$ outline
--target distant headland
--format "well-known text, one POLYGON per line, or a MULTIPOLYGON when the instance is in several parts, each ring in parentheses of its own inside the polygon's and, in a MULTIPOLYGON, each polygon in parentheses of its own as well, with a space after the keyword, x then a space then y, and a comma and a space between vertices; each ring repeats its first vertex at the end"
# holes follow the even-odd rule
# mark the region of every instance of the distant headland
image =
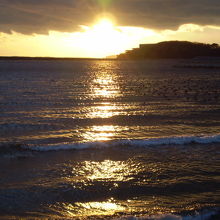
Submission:
POLYGON ((216 57, 220 58, 220 47, 217 43, 209 44, 195 42, 183 41, 166 41, 153 44, 140 44, 138 48, 135 48, 128 50, 121 54, 117 55, 108 56, 104 58, 85 58, 63 57, 37 57, 15 56, 0 56, 0 60, 29 61, 35 60, 40 61, 90 61, 123 60, 130 60, 153 59, 190 59, 198 57, 216 57))
POLYGON ((142 44, 137 48, 132 49, 125 52, 117 56, 117 59, 123 60, 128 59, 183 59, 199 57, 220 57, 220 47, 219 45, 215 43, 211 44, 207 44, 194 42, 184 41, 166 41, 162 42, 153 44, 142 44))

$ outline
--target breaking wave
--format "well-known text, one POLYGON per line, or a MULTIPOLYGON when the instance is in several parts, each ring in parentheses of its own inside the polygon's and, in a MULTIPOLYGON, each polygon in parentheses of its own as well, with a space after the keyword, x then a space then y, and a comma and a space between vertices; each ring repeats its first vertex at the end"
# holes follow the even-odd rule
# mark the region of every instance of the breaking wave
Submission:
POLYGON ((94 148, 102 148, 122 146, 133 147, 148 147, 166 145, 176 145, 199 144, 203 144, 220 143, 220 134, 210 136, 178 136, 168 137, 156 138, 152 138, 141 140, 119 140, 104 142, 98 142, 76 143, 67 143, 48 145, 32 145, 12 144, 4 145, 0 146, 0 154, 7 154, 14 155, 15 153, 20 154, 21 152, 27 156, 27 152, 46 152, 50 151, 71 150, 80 150, 94 148))
POLYGON ((195 143, 201 144, 220 143, 220 134, 216 135, 210 136, 184 136, 156 138, 152 138, 143 140, 119 140, 108 142, 99 142, 77 143, 71 143, 53 145, 41 146, 23 146, 23 149, 28 149, 34 151, 54 151, 65 150, 69 150, 73 149, 78 150, 91 148, 108 147, 126 146, 133 147, 147 147, 151 146, 168 145, 183 145, 195 143))
POLYGON ((197 212, 194 214, 189 214, 184 216, 171 214, 165 214, 149 216, 136 217, 132 216, 119 218, 113 219, 116 220, 215 220, 219 219, 220 215, 220 211, 218 210, 202 210, 204 211, 197 212))

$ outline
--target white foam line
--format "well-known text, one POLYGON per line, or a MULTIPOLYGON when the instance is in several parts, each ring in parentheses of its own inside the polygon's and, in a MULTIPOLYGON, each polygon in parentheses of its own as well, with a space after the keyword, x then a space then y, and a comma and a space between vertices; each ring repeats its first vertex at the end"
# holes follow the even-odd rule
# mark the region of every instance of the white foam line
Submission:
POLYGON ((206 144, 215 143, 220 143, 220 135, 218 134, 219 135, 207 136, 186 136, 174 137, 154 138, 142 140, 123 140, 111 142, 99 142, 77 143, 73 143, 71 144, 67 143, 57 145, 37 146, 24 146, 23 148, 35 151, 53 151, 66 150, 75 149, 79 150, 83 149, 94 148, 112 147, 120 145, 125 145, 137 147, 159 146, 160 145, 169 145, 173 144, 178 145, 184 145, 192 143, 206 144))
POLYGON ((212 216, 217 214, 219 212, 215 211, 205 211, 204 213, 200 212, 195 213, 195 215, 190 215, 184 216, 169 214, 163 214, 159 215, 147 216, 137 217, 133 216, 118 218, 113 219, 116 220, 202 220, 209 220, 212 216))
POLYGON ((214 143, 220 143, 220 135, 216 135, 212 136, 187 136, 173 137, 155 138, 142 140, 138 140, 128 141, 127 144, 133 144, 136 146, 147 146, 164 145, 168 145, 172 144, 181 145, 193 143, 205 144, 214 143))

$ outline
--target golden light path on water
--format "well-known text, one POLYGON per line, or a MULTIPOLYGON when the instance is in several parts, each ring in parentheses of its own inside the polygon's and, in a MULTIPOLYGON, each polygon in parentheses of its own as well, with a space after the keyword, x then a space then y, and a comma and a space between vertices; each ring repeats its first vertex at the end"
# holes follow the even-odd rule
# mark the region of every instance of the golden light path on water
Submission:
MULTIPOLYGON (((137 175, 141 172, 143 172, 147 169, 151 172, 158 172, 157 166, 151 165, 147 168, 140 163, 136 162, 131 159, 126 161, 105 159, 98 162, 96 157, 95 159, 82 162, 72 168, 72 172, 74 176, 65 178, 65 181, 70 182, 74 181, 79 182, 88 187, 97 182, 101 184, 112 184, 111 190, 117 190, 120 186, 118 184, 133 181, 135 175, 137 175)), ((127 113, 123 109, 132 107, 127 105, 125 107, 114 102, 114 98, 121 97, 121 92, 119 82, 119 76, 111 71, 111 65, 115 65, 107 62, 102 62, 97 70, 94 72, 93 77, 90 83, 90 94, 89 92, 90 99, 94 99, 97 104, 94 105, 87 109, 86 118, 106 119, 116 115, 125 114, 127 113)), ((154 201, 150 198, 144 202, 140 200, 132 200, 128 199, 123 201, 110 197, 100 201, 90 201, 70 203, 65 203, 61 205, 63 210, 64 215, 71 217, 105 216, 111 216, 118 213, 149 210, 149 213, 159 212, 163 212, 162 208, 158 206, 155 206, 154 201)), ((80 133, 82 138, 85 142, 103 142, 112 140, 118 137, 117 135, 120 133, 126 132, 127 126, 118 126, 108 123, 108 124, 88 126, 86 130, 80 133)), ((152 180, 146 178, 143 182, 139 182, 139 185, 146 184, 152 180)))
POLYGON ((91 113, 90 111, 89 116, 91 116, 93 118, 97 117, 106 118, 112 117, 114 115, 113 110, 114 110, 119 107, 117 106, 113 103, 108 102, 105 102, 101 103, 101 105, 93 107, 91 107, 91 113))
MULTIPOLYGON (((102 62, 101 66, 97 72, 95 72, 94 77, 90 85, 90 89, 91 91, 90 96, 101 101, 98 105, 92 106, 90 110, 86 116, 89 118, 109 118, 115 115, 115 109, 119 110, 117 105, 111 102, 106 101, 104 100, 113 99, 121 95, 120 88, 118 82, 118 76, 114 72, 105 70, 106 67, 111 68, 110 64, 107 62, 102 62)), ((89 142, 103 141, 107 141, 113 139, 117 132, 120 132, 122 128, 120 126, 108 125, 98 125, 94 126, 90 126, 87 130, 83 135, 83 139, 89 142)))
MULTIPOLYGON (((131 175, 135 173, 133 172, 138 172, 138 167, 130 162, 120 161, 105 160, 103 161, 85 161, 73 168, 73 173, 77 173, 79 182, 83 182, 84 185, 91 185, 95 181, 99 181, 103 182, 107 184, 113 182, 113 188, 117 188, 118 186, 117 182, 124 181, 128 181, 132 179, 131 175)), ((113 198, 109 198, 104 201, 79 202, 72 204, 63 204, 63 212, 67 214, 68 216, 73 217, 79 216, 108 215, 113 215, 118 212, 122 212, 129 209, 125 203, 121 203, 113 198)), ((71 182, 71 179, 67 180, 71 182)))
MULTIPOLYGON (((98 182, 100 182, 100 188, 104 185, 111 185, 110 191, 117 191, 120 186, 121 188, 121 183, 126 184, 134 180, 135 176, 142 172, 145 172, 146 168, 150 172, 156 173, 160 172, 160 168, 155 164, 149 164, 147 167, 140 163, 136 162, 132 160, 122 161, 105 160, 101 161, 85 161, 81 163, 76 166, 72 167, 72 172, 76 175, 73 180, 70 178, 64 180, 69 182, 75 181, 81 183, 85 186, 88 187, 92 186, 98 182)), ((113 197, 110 197, 104 200, 96 201, 90 201, 70 203, 65 203, 61 204, 63 214, 72 217, 104 216, 111 216, 120 213, 138 212, 147 211, 151 214, 157 213, 161 213, 161 214, 166 212, 170 213, 175 212, 171 209, 168 209, 157 204, 157 200, 164 199, 150 196, 145 198, 143 202, 141 199, 136 198, 121 200, 119 200, 113 197)), ((145 179, 136 183, 141 186, 152 182, 151 177, 145 179)), ((99 195, 99 189, 97 188, 97 192, 99 195)), ((106 197, 105 195, 102 196, 106 197)))
POLYGON ((93 126, 90 128, 91 130, 86 132, 84 135, 84 138, 88 140, 102 141, 106 141, 111 139, 111 137, 113 137, 116 130, 115 126, 109 125, 111 126, 93 126))
POLYGON ((125 210, 125 207, 115 203, 114 199, 110 199, 105 202, 95 202, 79 203, 75 203, 75 205, 74 206, 70 204, 65 206, 65 212, 69 217, 90 216, 112 215, 116 214, 114 213, 116 212, 121 212, 125 210), (77 212, 77 214, 74 213, 77 212))
MULTIPOLYGON (((88 173, 87 176, 88 179, 93 180, 112 181, 121 181, 125 180, 125 176, 127 176, 133 172, 135 171, 132 168, 131 170, 130 164, 121 161, 103 160, 105 161, 98 162, 90 161, 86 161, 84 164, 85 170, 84 172, 88 173)), ((126 178, 126 180, 130 180, 130 178, 126 178)))
MULTIPOLYGON (((120 93, 120 89, 117 80, 118 76, 115 74, 111 72, 105 71, 100 71, 95 74, 93 81, 91 85, 91 96, 101 98, 99 99, 106 98, 113 98, 117 97, 120 93)), ((105 65, 105 63, 102 64, 105 65)))
MULTIPOLYGON (((90 84, 90 98, 100 100, 99 104, 91 107, 89 112, 87 113, 86 117, 91 118, 109 118, 117 114, 121 107, 111 101, 116 97, 121 96, 121 93, 118 81, 118 76, 111 71, 105 71, 106 67, 110 64, 106 62, 101 62, 99 70, 95 72, 93 79, 90 84)), ((106 182, 117 181, 123 181, 130 172, 128 164, 124 162, 120 161, 105 160, 100 162, 94 161, 86 161, 81 164, 80 163, 80 167, 75 167, 73 173, 78 173, 79 177, 83 177, 83 179, 78 178, 83 181, 85 185, 89 184, 88 181, 102 181, 106 182)), ((70 217, 79 216, 106 215, 112 215, 117 212, 121 212, 125 210, 125 207, 114 200, 114 198, 110 198, 105 201, 93 202, 87 202, 75 203, 74 205, 70 204, 64 206, 65 211, 70 217)), ((99 125, 89 126, 86 131, 82 134, 83 138, 86 142, 91 142, 108 141, 113 139, 123 128, 120 126, 111 125, 99 125)), ((114 187, 119 187, 115 182, 114 187)))

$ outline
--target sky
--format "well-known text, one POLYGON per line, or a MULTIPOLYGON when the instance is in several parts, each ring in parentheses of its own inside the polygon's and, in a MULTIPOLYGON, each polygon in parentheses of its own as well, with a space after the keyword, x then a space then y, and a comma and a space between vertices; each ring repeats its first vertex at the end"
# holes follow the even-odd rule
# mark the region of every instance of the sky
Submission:
POLYGON ((142 43, 153 43, 170 40, 183 40, 208 43, 216 43, 220 44, 220 0, 0 0, 0 56, 29 56, 72 57, 104 57, 121 53, 128 49, 136 47, 142 43))

